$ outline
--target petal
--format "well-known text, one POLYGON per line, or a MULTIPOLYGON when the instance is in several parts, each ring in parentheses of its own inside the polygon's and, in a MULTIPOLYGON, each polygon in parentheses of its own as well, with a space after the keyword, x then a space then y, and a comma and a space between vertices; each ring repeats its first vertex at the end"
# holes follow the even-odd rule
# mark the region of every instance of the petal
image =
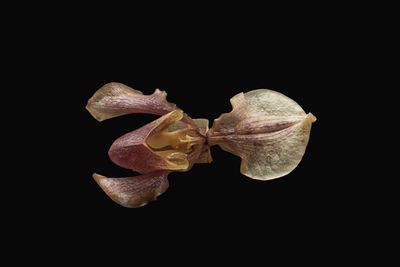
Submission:
POLYGON ((106 84, 102 87, 90 98, 86 107, 93 117, 100 121, 115 117, 133 113, 146 113, 160 115, 168 113, 176 108, 175 104, 169 103, 166 99, 166 92, 158 89, 151 95, 143 95, 142 92, 133 89, 123 84, 114 82, 106 84))
POLYGON ((259 89, 244 94, 240 93, 232 98, 231 101, 233 108, 232 112, 222 115, 214 121, 213 127, 209 131, 209 141, 210 145, 218 144, 221 148, 242 158, 241 167, 241 172, 245 175, 251 178, 263 180, 267 180, 277 178, 286 175, 296 167, 301 160, 307 145, 311 128, 311 124, 315 121, 315 117, 311 114, 306 115, 302 108, 294 101, 280 93, 271 90, 263 89, 259 89))
POLYGON ((110 178, 94 173, 93 177, 98 184, 111 199, 117 203, 125 207, 132 208, 140 207, 145 205, 150 201, 155 200, 160 195, 166 191, 169 185, 167 177, 170 172, 161 171, 132 177, 118 178, 110 178))
POLYGON ((209 121, 206 119, 193 119, 193 121, 203 135, 207 135, 205 134, 207 133, 209 129, 208 124, 209 126, 209 121))
POLYGON ((206 141, 206 137, 200 134, 198 129, 179 120, 184 119, 184 113, 180 110, 175 110, 136 130, 126 134, 117 139, 112 145, 109 151, 110 159, 119 166, 143 173, 147 173, 159 170, 165 170, 184 171, 190 168, 202 152, 202 146, 206 141))
POLYGON ((174 158, 170 161, 165 160, 162 156, 156 153, 147 145, 146 140, 151 133, 155 132, 159 129, 165 127, 170 124, 181 119, 183 115, 182 110, 175 110, 140 128, 124 135, 115 140, 111 147, 110 146, 109 155, 110 159, 116 164, 124 168, 130 169, 142 173, 147 173, 159 170, 180 170, 188 167, 188 162, 185 160, 184 162, 180 161, 180 164, 175 164, 174 158))

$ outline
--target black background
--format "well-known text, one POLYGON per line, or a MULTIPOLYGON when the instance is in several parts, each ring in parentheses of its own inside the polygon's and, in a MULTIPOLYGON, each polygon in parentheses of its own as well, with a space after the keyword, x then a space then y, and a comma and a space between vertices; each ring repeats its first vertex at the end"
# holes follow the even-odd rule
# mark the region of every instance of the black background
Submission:
MULTIPOLYGON (((291 16, 266 21, 267 15, 251 16, 249 21, 238 15, 228 22, 223 19, 216 25, 202 18, 188 25, 179 20, 174 24, 164 25, 164 20, 153 17, 138 21, 125 17, 121 23, 132 28, 108 27, 107 22, 117 20, 114 13, 95 18, 82 25, 72 25, 71 19, 42 34, 35 27, 23 36, 30 45, 17 46, 21 61, 9 66, 27 74, 13 82, 27 81, 25 100, 38 99, 32 112, 19 117, 25 129, 23 140, 28 140, 31 153, 25 165, 33 175, 27 179, 18 179, 28 197, 12 199, 21 208, 13 210, 13 216, 18 217, 18 233, 26 244, 35 246, 40 239, 45 245, 44 250, 51 248, 65 260, 70 252, 96 258, 113 250, 124 259, 150 253, 148 259, 156 259, 160 250, 164 258, 179 259, 182 254, 206 263, 209 254, 224 259, 244 256, 247 261, 281 252, 280 260, 297 259, 316 260, 315 255, 330 261, 341 255, 353 254, 353 242, 361 243, 365 238, 356 217, 367 208, 360 198, 354 196, 361 188, 353 186, 357 177, 346 170, 352 156, 343 149, 343 140, 351 142, 354 136, 336 127, 347 123, 347 98, 355 92, 346 88, 349 62, 344 60, 342 52, 348 41, 347 37, 338 35, 337 22, 322 14, 290 20, 289 25, 283 25, 291 16), (220 114, 231 110, 229 99, 238 93, 263 88, 279 91, 299 103, 306 112, 311 112, 317 117, 305 155, 296 169, 287 176, 271 181, 256 181, 240 174, 240 158, 212 146, 213 163, 197 164, 189 172, 175 172, 169 175, 170 188, 156 200, 139 209, 127 209, 116 204, 106 196, 91 177, 93 172, 115 177, 131 175, 130 171, 118 167, 108 159, 107 150, 116 138, 157 118, 153 115, 133 114, 98 123, 84 108, 88 99, 104 84, 113 81, 122 83, 150 95, 156 87, 167 92, 169 101, 176 104, 193 118, 208 118, 211 124, 220 114), (332 250, 331 243, 339 242, 342 246, 332 250), (68 242, 68 251, 60 248, 68 242)), ((18 172, 27 170, 18 167, 18 172)))

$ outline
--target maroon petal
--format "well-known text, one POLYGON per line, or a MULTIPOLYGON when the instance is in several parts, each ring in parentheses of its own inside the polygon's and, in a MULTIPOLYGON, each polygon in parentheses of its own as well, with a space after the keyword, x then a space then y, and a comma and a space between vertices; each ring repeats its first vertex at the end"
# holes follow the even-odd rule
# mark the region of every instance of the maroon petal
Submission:
POLYGON ((202 147, 206 140, 205 136, 198 132, 198 128, 193 128, 180 120, 184 118, 184 113, 180 110, 175 110, 136 130, 126 134, 117 139, 112 145, 109 151, 110 158, 116 165, 142 173, 148 173, 160 170, 170 170, 179 171, 188 170, 202 153, 202 147))
POLYGON ((167 190, 169 185, 167 177, 170 172, 163 171, 159 171, 137 176, 121 178, 110 178, 94 173, 93 177, 98 184, 111 199, 122 206, 130 208, 137 208, 146 205, 149 201, 156 200, 156 198, 167 190))
POLYGON ((113 82, 107 84, 102 87, 90 98, 86 107, 93 117, 100 121, 115 117, 133 113, 146 113, 159 115, 163 115, 177 108, 176 105, 168 102, 166 99, 167 93, 158 89, 151 95, 143 95, 142 92, 133 89, 123 84, 113 82))

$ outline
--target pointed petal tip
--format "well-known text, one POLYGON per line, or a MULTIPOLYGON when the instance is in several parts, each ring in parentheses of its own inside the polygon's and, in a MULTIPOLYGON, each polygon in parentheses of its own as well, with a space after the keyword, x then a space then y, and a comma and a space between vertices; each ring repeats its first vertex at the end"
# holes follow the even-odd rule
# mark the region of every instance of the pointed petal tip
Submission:
POLYGON ((210 145, 218 144, 222 149, 241 157, 241 173, 251 178, 261 180, 269 180, 281 177, 286 175, 296 168, 305 152, 308 142, 312 123, 316 121, 316 117, 312 113, 306 114, 298 103, 286 96, 278 92, 267 89, 259 89, 244 93, 240 93, 231 98, 232 110, 230 113, 225 113, 215 120, 213 125, 209 132, 208 137, 210 145))
POLYGON ((108 178, 104 176, 96 173, 93 173, 92 176, 98 184, 100 181, 101 180, 105 178, 108 178))
POLYGON ((167 95, 166 91, 162 90, 158 88, 157 87, 153 93, 153 95, 156 94, 154 95, 159 95, 164 97, 168 96, 167 95))
POLYGON ((86 109, 91 115, 93 117, 98 121, 101 122, 106 119, 108 118, 105 118, 94 109, 93 110, 92 105, 90 101, 90 99, 85 107, 86 109))
POLYGON ((313 123, 318 119, 310 112, 307 114, 307 119, 308 119, 313 123))

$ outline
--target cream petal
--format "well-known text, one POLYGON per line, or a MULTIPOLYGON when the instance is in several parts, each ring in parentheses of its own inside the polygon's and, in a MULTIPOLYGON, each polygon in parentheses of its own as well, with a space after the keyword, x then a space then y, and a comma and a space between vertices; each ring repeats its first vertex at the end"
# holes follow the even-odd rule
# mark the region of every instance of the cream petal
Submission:
POLYGON ((151 95, 143 95, 142 92, 133 89, 121 83, 112 82, 103 86, 90 98, 86 107, 93 117, 100 121, 115 117, 133 113, 146 113, 159 115, 163 115, 177 108, 176 105, 168 102, 166 99, 167 93, 158 89, 151 95))
POLYGON ((167 177, 170 172, 158 171, 142 175, 122 178, 110 178, 94 173, 93 177, 97 183, 110 198, 117 203, 125 207, 132 208, 140 207, 145 205, 150 201, 155 200, 156 198, 167 190, 169 185, 167 177))
POLYGON ((312 123, 316 119, 311 113, 307 115, 303 110, 296 102, 282 94, 268 89, 260 89, 245 93, 241 93, 235 96, 231 100, 233 109, 230 113, 222 114, 214 123, 208 134, 210 145, 218 144, 221 148, 242 158, 241 167, 241 172, 248 177, 261 180, 267 180, 277 178, 286 175, 296 167, 301 160, 306 148, 309 138, 312 123))

